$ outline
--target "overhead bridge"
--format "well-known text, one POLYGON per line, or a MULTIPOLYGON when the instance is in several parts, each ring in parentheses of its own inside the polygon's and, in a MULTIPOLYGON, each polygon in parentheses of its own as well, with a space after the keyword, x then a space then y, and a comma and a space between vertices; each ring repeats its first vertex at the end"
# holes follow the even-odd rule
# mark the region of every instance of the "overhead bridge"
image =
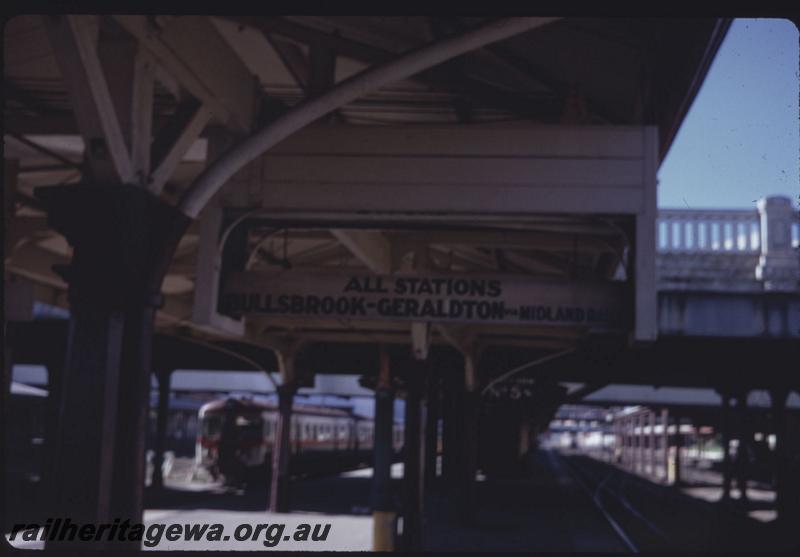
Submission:
POLYGON ((798 214, 787 197, 771 197, 759 201, 757 208, 750 210, 719 210, 663 209, 659 211, 656 267, 658 280, 658 335, 779 338, 800 338, 800 258, 797 253, 800 242, 798 214))

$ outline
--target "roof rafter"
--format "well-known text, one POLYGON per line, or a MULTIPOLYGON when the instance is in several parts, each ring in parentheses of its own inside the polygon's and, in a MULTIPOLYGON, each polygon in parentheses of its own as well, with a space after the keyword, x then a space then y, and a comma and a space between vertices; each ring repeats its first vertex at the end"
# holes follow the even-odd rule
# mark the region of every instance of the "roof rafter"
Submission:
MULTIPOLYGON (((501 89, 463 75, 447 64, 443 64, 436 68, 425 71, 411 78, 446 93, 463 96, 485 104, 490 107, 512 112, 525 117, 544 119, 552 112, 551 100, 535 100, 526 95, 501 89), (543 102, 549 106, 542 106, 543 102)), ((282 35, 310 45, 316 45, 335 50, 338 54, 372 65, 386 63, 400 54, 384 49, 301 25, 281 18, 263 18, 232 16, 225 16, 230 20, 259 29, 266 33, 282 35)))
POLYGON ((392 270, 391 243, 380 231, 337 229, 332 229, 331 233, 343 244, 361 261, 372 271, 377 274, 390 274, 392 270))
POLYGON ((85 155, 89 160, 95 179, 129 183, 133 177, 132 163, 98 53, 96 43, 87 24, 86 16, 61 15, 42 17, 63 77, 68 89, 78 123, 86 145, 85 155))
POLYGON ((207 105, 214 115, 231 128, 241 133, 248 133, 253 123, 256 107, 256 81, 242 61, 219 33, 208 18, 199 16, 186 16, 172 19, 159 33, 153 33, 145 16, 118 15, 114 18, 130 33, 139 39, 159 63, 165 67, 187 91, 207 105))

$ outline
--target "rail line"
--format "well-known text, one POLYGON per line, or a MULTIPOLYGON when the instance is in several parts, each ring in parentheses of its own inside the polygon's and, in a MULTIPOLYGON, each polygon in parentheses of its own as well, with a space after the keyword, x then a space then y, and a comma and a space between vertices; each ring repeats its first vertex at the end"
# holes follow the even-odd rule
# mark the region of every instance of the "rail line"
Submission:
POLYGON ((639 553, 653 548, 672 549, 673 544, 667 534, 641 512, 619 491, 610 488, 610 480, 615 476, 615 471, 611 470, 601 477, 585 468, 578 465, 570 459, 566 458, 551 451, 551 457, 559 460, 577 483, 587 495, 615 532, 619 538, 631 553, 639 553), (646 537, 640 532, 635 534, 629 526, 626 530, 625 523, 631 520, 649 533, 646 537), (604 501, 604 496, 611 497, 612 501, 604 501))

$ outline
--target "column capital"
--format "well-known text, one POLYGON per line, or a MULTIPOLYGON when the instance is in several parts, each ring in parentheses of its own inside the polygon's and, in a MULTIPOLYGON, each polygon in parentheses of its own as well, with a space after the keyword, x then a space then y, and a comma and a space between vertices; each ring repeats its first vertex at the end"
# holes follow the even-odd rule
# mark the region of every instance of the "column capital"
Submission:
POLYGON ((72 304, 87 304, 114 310, 123 310, 144 305, 159 307, 161 300, 160 291, 162 282, 175 248, 191 220, 176 209, 140 187, 120 184, 103 185, 93 184, 80 184, 68 186, 52 186, 36 188, 35 194, 47 207, 49 224, 64 235, 74 250, 71 264, 56 269, 69 285, 69 297, 72 304))

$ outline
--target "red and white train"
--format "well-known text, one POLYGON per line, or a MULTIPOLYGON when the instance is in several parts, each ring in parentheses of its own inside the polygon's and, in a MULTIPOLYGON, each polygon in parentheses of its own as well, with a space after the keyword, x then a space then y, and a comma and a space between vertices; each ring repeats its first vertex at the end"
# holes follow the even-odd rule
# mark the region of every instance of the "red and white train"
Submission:
MULTIPOLYGON (((273 402, 260 402, 249 399, 225 398, 212 401, 202 406, 199 411, 198 437, 196 447, 196 465, 206 469, 215 479, 222 475, 227 482, 266 480, 266 472, 271 467, 272 451, 277 429, 277 405, 273 402)), ((358 416, 347 410, 331 407, 293 404, 290 435, 290 467, 294 474, 339 470, 371 464, 374 438, 374 423, 372 419, 358 416)), ((403 444, 403 426, 395 423, 393 433, 394 451, 399 454, 403 444)))

